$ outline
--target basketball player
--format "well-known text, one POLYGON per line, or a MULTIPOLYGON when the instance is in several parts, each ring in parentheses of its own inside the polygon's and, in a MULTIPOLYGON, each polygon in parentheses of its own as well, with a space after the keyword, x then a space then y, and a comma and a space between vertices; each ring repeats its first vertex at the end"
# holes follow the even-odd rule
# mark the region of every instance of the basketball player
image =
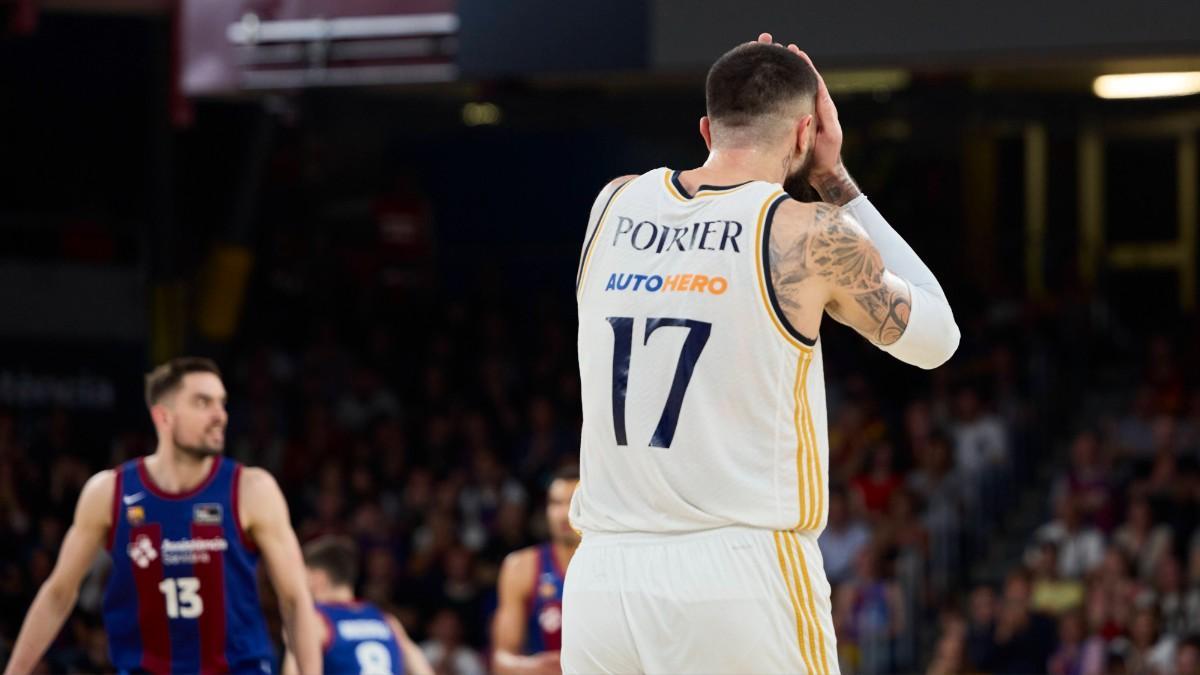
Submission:
MULTIPOLYGON (((345 537, 325 536, 308 543, 303 548, 309 587, 316 602, 316 609, 322 619, 321 634, 324 656, 323 664, 326 675, 341 673, 369 673, 373 675, 433 675, 433 669, 418 646, 410 639, 399 620, 370 603, 356 600, 354 590, 358 567, 357 545, 345 537)), ((295 657, 290 648, 283 666, 283 675, 294 675, 298 672, 295 657)))
POLYGON ((825 314, 853 328, 873 344, 902 361, 929 369, 944 363, 956 349, 960 336, 944 293, 928 268, 858 189, 840 159, 841 133, 836 109, 820 77, 799 48, 775 46, 768 33, 723 55, 710 69, 706 83, 707 115, 700 120, 700 132, 711 154, 702 167, 681 171, 662 168, 611 182, 595 201, 578 276, 579 352, 583 410, 581 484, 571 503, 570 520, 584 534, 564 592, 563 670, 569 673, 838 673, 830 598, 817 541, 827 509, 827 428, 819 330, 825 314), (824 202, 798 203, 783 188, 787 182, 812 184, 824 202))
POLYGON ((566 570, 580 542, 579 535, 571 527, 568 517, 569 503, 579 481, 578 471, 572 468, 562 470, 557 473, 548 490, 546 512, 551 538, 549 542, 515 551, 507 556, 501 568, 498 583, 499 604, 493 622, 493 671, 498 675, 547 675, 561 673, 560 658, 562 619, 562 595, 566 570))
POLYGON ((255 570, 261 555, 279 600, 279 609, 290 644, 300 645, 300 668, 307 673, 320 672, 319 624, 304 580, 301 553, 280 488, 267 472, 222 457, 227 420, 226 393, 217 366, 207 359, 186 357, 171 360, 146 375, 145 394, 158 439, 157 452, 94 475, 81 491, 73 523, 65 536, 55 568, 40 589, 25 619, 6 671, 15 674, 31 672, 75 605, 80 583, 101 546, 108 548, 113 563, 102 608, 113 666, 121 672, 271 673, 274 655, 259 601, 255 570))

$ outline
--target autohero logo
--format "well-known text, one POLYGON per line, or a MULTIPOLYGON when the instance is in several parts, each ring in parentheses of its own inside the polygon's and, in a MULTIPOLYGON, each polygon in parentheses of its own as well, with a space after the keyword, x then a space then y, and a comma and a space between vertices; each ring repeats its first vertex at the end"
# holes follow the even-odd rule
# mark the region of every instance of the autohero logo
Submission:
POLYGON ((682 292, 707 293, 713 295, 723 295, 728 289, 728 280, 722 276, 711 276, 700 274, 651 275, 628 273, 612 273, 608 281, 604 291, 646 292, 651 293, 682 292))

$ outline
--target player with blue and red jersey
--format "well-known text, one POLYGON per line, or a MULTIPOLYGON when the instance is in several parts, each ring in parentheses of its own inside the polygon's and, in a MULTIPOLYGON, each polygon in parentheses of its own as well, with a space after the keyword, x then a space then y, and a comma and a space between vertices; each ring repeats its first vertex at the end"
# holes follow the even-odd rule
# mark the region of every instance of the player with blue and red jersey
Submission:
MULTIPOLYGON (((356 599, 354 589, 358 567, 358 550, 354 542, 344 537, 326 536, 307 543, 303 549, 309 584, 319 616, 323 619, 323 665, 325 675, 369 673, 373 675, 434 675, 434 671, 421 650, 409 637, 398 619, 372 603, 356 599)), ((284 661, 283 675, 296 674, 295 660, 290 653, 284 661)))
POLYGON ((65 536, 56 566, 30 607, 6 671, 12 673, 32 672, 74 605, 80 583, 100 547, 106 545, 114 561, 104 601, 104 618, 113 664, 120 672, 271 673, 274 655, 257 595, 256 571, 260 555, 279 598, 281 614, 289 641, 299 646, 303 672, 320 672, 319 625, 304 578, 300 550, 282 493, 270 474, 222 457, 227 420, 225 390, 216 365, 207 359, 177 358, 153 370, 146 378, 146 398, 158 437, 157 452, 94 475, 81 492, 73 524, 65 536))
POLYGON ((574 468, 557 473, 548 490, 546 512, 551 541, 522 549, 509 554, 502 565, 498 581, 498 607, 493 623, 493 670, 498 675, 560 674, 559 655, 561 640, 563 588, 567 567, 580 541, 579 534, 572 530, 568 518, 569 503, 580 478, 574 468))

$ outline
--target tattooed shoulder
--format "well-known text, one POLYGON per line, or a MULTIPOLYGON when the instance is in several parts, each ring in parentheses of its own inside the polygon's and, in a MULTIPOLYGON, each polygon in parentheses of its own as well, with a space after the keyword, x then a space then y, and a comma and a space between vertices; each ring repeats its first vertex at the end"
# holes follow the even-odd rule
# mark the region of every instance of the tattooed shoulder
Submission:
POLYGON ((840 208, 824 203, 794 205, 791 210, 796 226, 772 236, 769 252, 772 280, 782 308, 796 310, 799 306, 801 282, 814 278, 824 281, 829 291, 829 299, 824 309, 836 319, 851 326, 875 342, 886 345, 897 341, 907 326, 911 301, 907 284, 886 272, 881 257, 865 231, 840 208))

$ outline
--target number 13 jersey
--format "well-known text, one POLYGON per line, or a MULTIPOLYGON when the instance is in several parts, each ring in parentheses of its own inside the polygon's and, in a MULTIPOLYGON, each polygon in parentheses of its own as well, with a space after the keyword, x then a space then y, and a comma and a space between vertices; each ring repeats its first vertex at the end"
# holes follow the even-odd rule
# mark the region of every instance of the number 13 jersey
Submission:
POLYGON ((208 475, 197 487, 182 493, 167 492, 155 485, 141 457, 116 468, 112 525, 107 542, 113 565, 104 598, 103 611, 112 663, 120 672, 183 673, 271 673, 274 654, 260 605, 256 576, 258 553, 242 529, 238 515, 238 488, 242 467, 236 461, 217 456, 208 475))
POLYGON ((824 527, 827 498, 827 423, 820 343, 793 330, 780 311, 766 266, 773 215, 787 196, 779 185, 756 181, 734 186, 702 186, 689 195, 673 170, 661 168, 632 179, 615 191, 587 232, 577 277, 578 341, 582 399, 581 482, 570 507, 571 523, 580 532, 686 532, 735 525, 777 530, 819 531, 824 527))

